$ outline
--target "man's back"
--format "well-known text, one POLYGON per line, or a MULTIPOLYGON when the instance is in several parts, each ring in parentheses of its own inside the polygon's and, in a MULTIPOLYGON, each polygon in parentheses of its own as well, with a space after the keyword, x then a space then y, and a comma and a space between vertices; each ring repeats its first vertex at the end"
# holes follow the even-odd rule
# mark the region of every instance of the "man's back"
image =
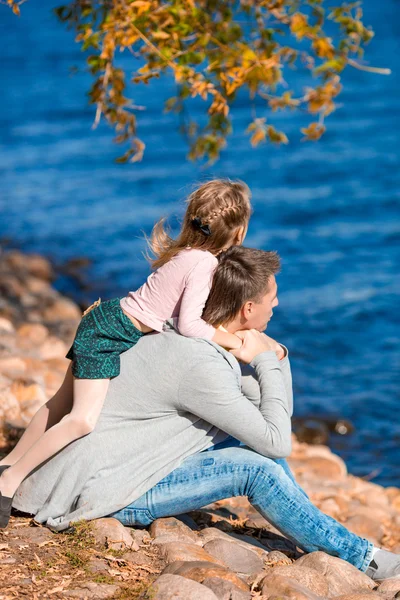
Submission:
POLYGON ((126 505, 149 489, 190 455, 203 450, 226 437, 218 428, 182 408, 179 403, 179 390, 183 377, 197 369, 199 377, 203 377, 201 363, 212 361, 239 388, 240 371, 236 359, 209 341, 183 337, 172 330, 164 333, 145 336, 138 345, 121 355, 121 375, 111 381, 101 416, 93 433, 74 442, 23 482, 14 500, 14 506, 20 510, 34 514, 39 522, 47 522, 58 529, 64 529, 71 520, 103 516, 126 505))

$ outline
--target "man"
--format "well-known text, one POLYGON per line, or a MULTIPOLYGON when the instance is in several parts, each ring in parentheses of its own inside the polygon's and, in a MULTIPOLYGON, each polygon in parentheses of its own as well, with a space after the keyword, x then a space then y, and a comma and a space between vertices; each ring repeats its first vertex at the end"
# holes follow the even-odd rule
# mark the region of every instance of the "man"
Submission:
POLYGON ((170 325, 163 333, 146 335, 136 347, 122 355, 121 376, 112 380, 101 416, 94 432, 74 442, 30 476, 20 487, 14 501, 16 508, 36 515, 37 520, 59 530, 67 528, 71 521, 112 515, 126 525, 146 526, 155 519, 197 509, 211 502, 243 494, 273 525, 307 552, 321 550, 346 560, 375 579, 382 579, 400 574, 400 557, 374 548, 372 543, 353 534, 337 522, 319 511, 295 482, 284 459, 290 453, 292 401, 291 375, 287 350, 263 333, 278 302, 275 276, 280 267, 277 254, 234 246, 221 256, 203 318, 214 326, 222 326, 231 333, 237 333, 244 341, 235 357, 248 364, 249 373, 242 378, 238 360, 211 341, 182 337, 170 325))

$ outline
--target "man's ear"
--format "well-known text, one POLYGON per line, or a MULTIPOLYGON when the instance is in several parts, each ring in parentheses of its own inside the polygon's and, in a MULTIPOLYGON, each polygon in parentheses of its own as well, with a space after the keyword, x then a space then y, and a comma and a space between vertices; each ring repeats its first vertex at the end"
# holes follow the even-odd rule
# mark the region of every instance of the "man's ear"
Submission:
POLYGON ((254 306, 254 302, 250 300, 243 305, 242 310, 242 314, 246 321, 247 320, 253 315, 254 306))

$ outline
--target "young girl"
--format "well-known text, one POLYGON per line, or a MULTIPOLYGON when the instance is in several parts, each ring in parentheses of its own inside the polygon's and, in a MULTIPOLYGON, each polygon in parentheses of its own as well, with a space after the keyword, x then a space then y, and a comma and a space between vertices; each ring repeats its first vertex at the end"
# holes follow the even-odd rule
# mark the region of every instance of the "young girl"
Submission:
POLYGON ((171 239, 165 231, 162 220, 155 225, 150 241, 151 248, 156 257, 152 262, 153 272, 141 288, 122 299, 116 299, 102 303, 98 301, 84 313, 73 344, 67 356, 72 361, 61 387, 54 397, 39 409, 17 445, 8 456, 0 462, 0 527, 6 527, 10 516, 13 496, 23 479, 35 468, 73 441, 93 431, 103 406, 110 379, 118 375, 120 368, 120 354, 135 345, 143 335, 151 331, 162 331, 164 321, 172 316, 181 335, 209 339, 228 349, 240 348, 241 340, 235 335, 215 329, 202 320, 201 315, 210 290, 218 254, 232 246, 241 244, 246 234, 251 211, 249 189, 243 182, 226 180, 212 180, 202 185, 189 196, 187 209, 178 240, 171 239))

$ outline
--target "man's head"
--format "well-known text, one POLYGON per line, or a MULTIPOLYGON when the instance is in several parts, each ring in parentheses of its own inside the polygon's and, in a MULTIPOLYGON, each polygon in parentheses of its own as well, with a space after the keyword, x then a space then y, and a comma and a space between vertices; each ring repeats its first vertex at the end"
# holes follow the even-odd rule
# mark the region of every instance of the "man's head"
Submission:
POLYGON ((203 319, 215 327, 222 325, 232 333, 240 329, 256 329, 262 332, 266 327, 272 315, 272 309, 278 305, 277 290, 275 275, 280 270, 280 261, 277 253, 263 251, 239 246, 235 246, 220 255, 218 265, 214 274, 212 287, 203 312, 203 319))

